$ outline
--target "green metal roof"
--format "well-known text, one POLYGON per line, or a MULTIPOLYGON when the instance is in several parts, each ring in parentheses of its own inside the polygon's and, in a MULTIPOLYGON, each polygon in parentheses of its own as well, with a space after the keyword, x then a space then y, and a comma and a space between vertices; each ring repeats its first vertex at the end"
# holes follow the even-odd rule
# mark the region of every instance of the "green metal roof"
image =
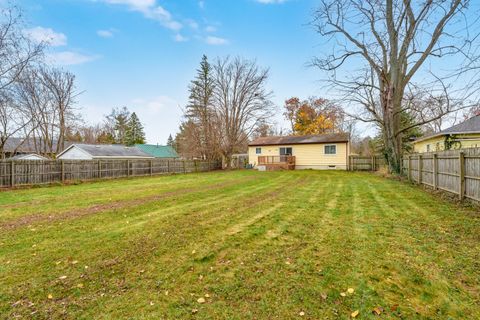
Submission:
POLYGON ((153 145, 147 144, 136 144, 135 146, 144 152, 156 158, 177 158, 179 157, 176 151, 170 146, 153 145))

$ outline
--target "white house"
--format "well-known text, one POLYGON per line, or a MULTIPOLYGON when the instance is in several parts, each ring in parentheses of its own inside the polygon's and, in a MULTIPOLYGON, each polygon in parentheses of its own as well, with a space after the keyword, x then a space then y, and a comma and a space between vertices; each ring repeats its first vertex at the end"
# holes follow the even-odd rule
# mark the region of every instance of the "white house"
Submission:
POLYGON ((67 148, 57 156, 57 159, 64 160, 87 160, 110 159, 110 160, 121 159, 127 160, 130 159, 153 159, 154 157, 144 152, 138 148, 121 145, 102 145, 80 144, 73 144, 67 148))

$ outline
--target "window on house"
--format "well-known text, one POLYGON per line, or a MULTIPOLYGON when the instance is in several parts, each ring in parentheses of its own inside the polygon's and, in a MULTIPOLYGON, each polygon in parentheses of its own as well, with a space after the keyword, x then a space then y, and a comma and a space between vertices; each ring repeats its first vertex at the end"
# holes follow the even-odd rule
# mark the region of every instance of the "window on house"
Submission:
POLYGON ((281 147, 280 150, 280 155, 287 155, 291 156, 292 155, 292 151, 293 151, 291 147, 281 147))
POLYGON ((324 148, 325 154, 331 155, 335 155, 336 153, 336 145, 326 145, 324 148))
POLYGON ((430 144, 426 144, 428 145, 426 146, 427 152, 430 152, 431 150, 430 144))
POLYGON ((262 148, 256 148, 256 154, 261 154, 262 150, 262 148))

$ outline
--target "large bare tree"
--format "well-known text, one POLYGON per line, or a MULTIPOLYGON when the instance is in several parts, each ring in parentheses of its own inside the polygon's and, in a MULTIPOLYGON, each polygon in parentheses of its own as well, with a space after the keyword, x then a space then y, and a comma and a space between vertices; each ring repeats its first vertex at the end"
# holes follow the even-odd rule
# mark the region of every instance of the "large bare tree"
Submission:
POLYGON ((403 135, 412 127, 423 125, 438 119, 451 112, 467 106, 467 102, 462 104, 441 102, 444 109, 426 113, 416 101, 411 99, 406 104, 406 97, 421 87, 423 92, 428 92, 432 97, 440 97, 465 101, 471 98, 469 89, 461 90, 458 85, 460 79, 465 77, 479 59, 475 55, 474 47, 478 29, 471 27, 475 22, 468 21, 466 11, 469 7, 470 0, 388 0, 384 1, 372 0, 323 0, 315 13, 314 24, 317 30, 332 46, 332 52, 314 60, 314 64, 330 75, 328 80, 341 94, 345 101, 361 107, 353 112, 357 119, 375 123, 382 132, 386 156, 391 170, 399 173, 403 148, 403 135), (414 122, 405 125, 403 120, 406 112, 414 122))
POLYGON ((23 30, 24 24, 22 18, 21 11, 14 6, 2 6, 0 9, 0 155, 4 158, 4 147, 8 139, 23 132, 27 125, 31 124, 31 120, 24 111, 20 107, 16 101, 19 77, 29 65, 35 62, 42 55, 43 44, 36 44, 30 41, 24 34, 23 30))
POLYGON ((246 60, 238 57, 233 59, 230 58, 218 59, 214 65, 214 71, 215 87, 213 101, 213 105, 219 126, 220 133, 220 148, 226 164, 230 166, 232 154, 246 144, 248 139, 259 125, 265 123, 272 114, 273 104, 271 101, 271 93, 266 87, 269 73, 268 69, 262 69, 254 61, 246 60))

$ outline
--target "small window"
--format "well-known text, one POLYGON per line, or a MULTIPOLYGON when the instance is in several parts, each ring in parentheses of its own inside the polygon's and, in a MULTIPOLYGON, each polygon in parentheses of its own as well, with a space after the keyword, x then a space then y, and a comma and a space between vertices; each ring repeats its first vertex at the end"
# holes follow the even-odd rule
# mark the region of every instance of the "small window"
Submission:
POLYGON ((262 150, 262 148, 256 148, 256 154, 261 154, 262 150))
POLYGON ((335 155, 336 153, 336 145, 326 145, 324 150, 325 152, 325 154, 330 155, 335 155))
POLYGON ((431 150, 430 144, 427 144, 426 148, 427 152, 430 152, 431 150))
POLYGON ((280 150, 280 155, 284 155, 291 156, 292 154, 292 148, 290 147, 281 147, 280 150))

